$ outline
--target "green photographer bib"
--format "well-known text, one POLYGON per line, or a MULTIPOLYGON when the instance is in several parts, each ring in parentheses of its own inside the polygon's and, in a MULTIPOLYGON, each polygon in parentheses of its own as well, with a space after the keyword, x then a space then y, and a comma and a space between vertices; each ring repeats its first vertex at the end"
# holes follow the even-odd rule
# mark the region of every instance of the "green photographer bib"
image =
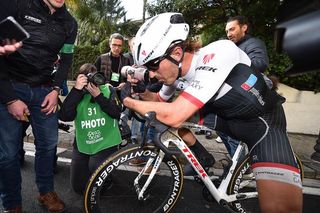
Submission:
MULTIPOLYGON (((121 138, 120 131, 118 125, 118 121, 110 117, 107 113, 103 112, 98 104, 90 101, 92 97, 90 94, 85 94, 83 98, 77 107, 77 115, 75 119, 76 136, 76 140, 77 146, 79 151, 86 154, 94 154, 100 151, 113 146, 117 145, 121 142, 121 138)), ((109 98, 110 94, 109 86, 103 85, 99 87, 101 91, 105 97, 109 98)))

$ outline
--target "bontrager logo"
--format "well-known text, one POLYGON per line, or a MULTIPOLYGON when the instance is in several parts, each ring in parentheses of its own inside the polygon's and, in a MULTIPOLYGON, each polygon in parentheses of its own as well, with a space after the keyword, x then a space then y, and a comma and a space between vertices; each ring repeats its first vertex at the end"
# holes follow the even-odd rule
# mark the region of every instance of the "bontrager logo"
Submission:
POLYGON ((173 161, 168 161, 168 166, 169 166, 171 170, 173 175, 174 175, 174 186, 172 194, 171 193, 170 197, 167 202, 164 206, 163 208, 164 212, 168 211, 170 208, 174 203, 181 189, 180 177, 178 169, 176 165, 173 161))
POLYGON ((39 19, 35 18, 31 16, 25 15, 25 17, 24 18, 31 21, 38 23, 42 23, 43 22, 39 19))

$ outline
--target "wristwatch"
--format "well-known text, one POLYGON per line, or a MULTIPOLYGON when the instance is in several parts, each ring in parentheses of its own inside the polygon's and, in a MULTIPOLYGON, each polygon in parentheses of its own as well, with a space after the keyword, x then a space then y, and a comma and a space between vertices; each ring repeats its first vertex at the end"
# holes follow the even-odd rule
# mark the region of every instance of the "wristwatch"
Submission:
POLYGON ((62 89, 61 88, 57 86, 53 86, 52 89, 53 90, 57 91, 57 92, 60 96, 62 89))

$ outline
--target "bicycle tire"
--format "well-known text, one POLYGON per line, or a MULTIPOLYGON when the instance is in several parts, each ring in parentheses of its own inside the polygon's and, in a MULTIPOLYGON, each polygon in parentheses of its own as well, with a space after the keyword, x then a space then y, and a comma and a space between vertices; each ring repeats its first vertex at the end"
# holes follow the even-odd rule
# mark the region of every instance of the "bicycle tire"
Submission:
MULTIPOLYGON (((231 179, 228 187, 227 192, 228 195, 247 192, 257 192, 255 180, 253 176, 251 179, 245 178, 244 177, 244 176, 246 172, 251 166, 250 160, 250 156, 246 156, 246 158, 241 162, 239 164, 235 169, 234 174, 231 179)), ((245 212, 250 213, 259 213, 260 211, 259 206, 253 204, 259 203, 258 202, 258 197, 253 198, 246 199, 233 202, 232 202, 230 207, 235 211, 245 213, 245 212)), ((300 170, 301 181, 303 181, 304 175, 302 164, 298 156, 296 154, 295 156, 297 160, 297 163, 300 170)))
MULTIPOLYGON (((147 145, 142 148, 137 145, 129 145, 114 154, 104 161, 94 173, 88 181, 84 196, 84 202, 85 212, 90 213, 115 212, 119 213, 122 212, 169 212, 175 205, 179 197, 183 187, 183 171, 179 162, 175 156, 169 157, 165 156, 160 165, 160 175, 155 175, 147 189, 147 199, 142 201, 138 201, 138 197, 133 183, 135 178, 138 176, 137 167, 129 165, 129 161, 143 155, 146 157, 153 157, 157 155, 159 149, 152 145, 147 145), (106 190, 102 190, 104 183, 111 174, 113 185, 106 190)), ((148 176, 141 176, 143 177, 139 182, 144 182, 148 176)))

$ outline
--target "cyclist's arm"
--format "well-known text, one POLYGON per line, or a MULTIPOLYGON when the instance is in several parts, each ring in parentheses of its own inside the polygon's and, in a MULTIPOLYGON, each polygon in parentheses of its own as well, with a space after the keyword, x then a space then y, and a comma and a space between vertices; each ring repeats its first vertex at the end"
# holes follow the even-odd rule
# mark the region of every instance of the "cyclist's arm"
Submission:
POLYGON ((157 94, 157 93, 152 92, 148 90, 147 90, 144 92, 139 94, 139 98, 140 96, 141 100, 148 101, 159 101, 157 94))
POLYGON ((179 96, 175 101, 170 103, 164 102, 143 101, 137 100, 130 98, 125 98, 124 101, 125 106, 143 115, 151 111, 155 111, 157 115, 157 119, 167 125, 174 127, 178 127, 192 115, 199 109, 198 106, 195 105, 182 96, 179 96))

